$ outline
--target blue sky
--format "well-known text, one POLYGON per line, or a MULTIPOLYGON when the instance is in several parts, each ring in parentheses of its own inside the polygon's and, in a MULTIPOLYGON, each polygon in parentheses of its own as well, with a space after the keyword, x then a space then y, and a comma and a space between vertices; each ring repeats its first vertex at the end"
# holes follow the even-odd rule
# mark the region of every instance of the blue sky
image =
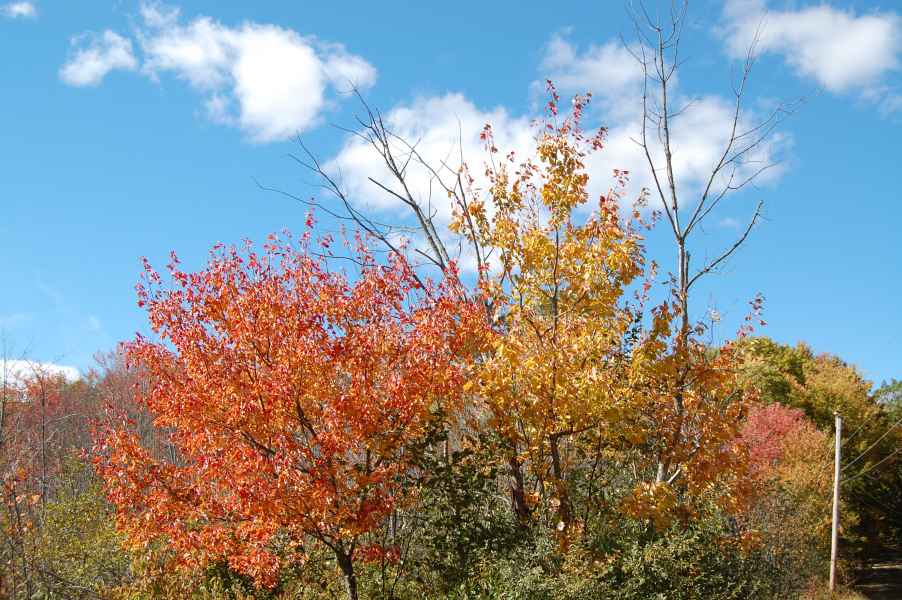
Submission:
MULTIPOLYGON (((297 132, 318 155, 341 172, 356 202, 389 216, 401 213, 365 183, 378 166, 333 125, 351 126, 359 105, 345 93, 352 80, 401 133, 425 140, 426 151, 442 156, 461 132, 468 162, 480 164, 476 134, 490 120, 504 146, 522 147, 542 101, 540 82, 551 76, 566 94, 592 89, 596 100, 588 120, 610 127, 611 137, 593 176, 602 186, 614 165, 633 170, 634 192, 647 178, 628 140, 638 104, 635 65, 626 59, 619 35, 630 36, 630 24, 622 2, 497 3, 355 2, 187 2, 167 5, 123 0, 77 2, 40 0, 0 4, 0 120, 0 281, 0 329, 14 352, 41 361, 87 369, 96 351, 108 350, 146 327, 133 293, 143 255, 161 266, 174 248, 188 266, 200 266, 213 243, 263 239, 267 233, 304 225, 304 207, 259 189, 254 180, 306 197, 317 193, 310 180, 289 158, 297 132)), ((759 59, 748 94, 750 122, 776 102, 804 98, 804 104, 762 151, 780 166, 725 205, 696 242, 695 256, 711 255, 732 239, 759 199, 764 200, 766 219, 728 266, 697 290, 696 312, 715 307, 731 332, 757 291, 766 296, 764 335, 841 355, 874 381, 902 376, 902 254, 897 237, 902 219, 898 140, 902 131, 902 10, 891 3, 734 0, 722 2, 692 1, 678 93, 696 105, 677 137, 681 180, 688 194, 716 149, 732 72, 752 30, 763 23, 759 59)), ((651 255, 668 268, 672 252, 659 237, 649 241, 651 255)))

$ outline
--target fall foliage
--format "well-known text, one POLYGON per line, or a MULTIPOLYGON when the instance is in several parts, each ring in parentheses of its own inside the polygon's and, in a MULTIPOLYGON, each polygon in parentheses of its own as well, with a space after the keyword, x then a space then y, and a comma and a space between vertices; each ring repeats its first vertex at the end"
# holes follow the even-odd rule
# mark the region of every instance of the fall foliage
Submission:
POLYGON ((396 509, 410 502, 401 483, 413 455, 407 447, 422 440, 434 419, 454 411, 467 375, 468 357, 478 347, 485 321, 481 307, 464 299, 454 280, 422 286, 404 260, 395 256, 385 265, 377 264, 360 242, 355 249, 361 270, 353 281, 314 255, 307 235, 296 245, 272 237, 260 254, 250 248, 214 248, 209 266, 195 274, 181 271, 174 255, 168 271, 174 287, 162 288, 162 278, 148 265, 138 294, 160 342, 140 337, 126 347, 127 359, 145 369, 155 383, 141 398, 175 450, 175 461, 152 456, 128 427, 107 429, 101 440, 99 468, 117 511, 118 524, 134 548, 160 541, 173 549, 173 562, 192 569, 220 560, 266 587, 275 585, 284 566, 303 564, 317 544, 330 548, 345 577, 349 597, 357 597, 354 562, 391 548, 363 547, 360 538, 396 509))
POLYGON ((527 520, 536 502, 553 507, 555 529, 565 534, 578 519, 571 488, 578 479, 591 487, 600 485, 598 466, 604 454, 612 452, 648 476, 639 478, 632 492, 621 499, 625 513, 665 528, 703 495, 735 510, 740 505, 745 482, 743 449, 735 443, 744 397, 736 379, 737 362, 729 343, 714 352, 697 340, 695 331, 681 333, 675 319, 681 308, 669 299, 648 308, 655 265, 646 265, 641 234, 646 227, 638 205, 624 218, 621 207, 628 174, 617 173, 613 188, 589 205, 587 156, 603 150, 606 130, 585 134, 579 122, 589 98, 575 98, 570 115, 559 115, 556 91, 551 85, 546 121, 537 126, 535 156, 521 160, 496 148, 490 127, 483 134, 489 155, 485 193, 459 205, 451 228, 470 241, 479 256, 493 256, 498 267, 484 266, 479 284, 496 324, 491 351, 481 363, 468 389, 485 402, 492 427, 504 441, 511 478, 511 495, 518 518, 527 520))
MULTIPOLYGON (((387 238, 370 219, 342 246, 319 232, 312 210, 300 237, 273 235, 262 245, 214 246, 205 266, 185 269, 174 252, 163 274, 146 261, 136 295, 151 328, 106 356, 88 376, 74 382, 37 368, 13 381, 4 376, 0 413, 0 596, 13 598, 195 599, 434 598, 797 598, 818 587, 826 566, 832 472, 832 412, 841 411, 849 428, 842 510, 844 543, 891 543, 902 538, 898 491, 901 480, 899 382, 874 389, 855 368, 836 356, 751 335, 762 322, 763 299, 755 296, 737 333, 715 339, 708 324, 690 320, 688 295, 693 279, 676 201, 668 214, 678 239, 679 272, 662 276, 645 245, 659 218, 641 190, 632 202, 629 172, 590 173, 593 155, 606 151, 607 129, 586 132, 581 124, 591 98, 577 96, 567 112, 549 81, 550 102, 534 129, 534 148, 526 157, 498 147, 490 124, 481 131, 486 152, 484 173, 462 164, 448 193, 452 217, 449 231, 438 234, 424 212, 416 213, 432 237, 432 270, 411 260, 422 240, 387 238), (462 271, 442 246, 445 235, 457 241, 473 271, 462 271)), ((391 136, 371 113, 371 142, 391 136)))

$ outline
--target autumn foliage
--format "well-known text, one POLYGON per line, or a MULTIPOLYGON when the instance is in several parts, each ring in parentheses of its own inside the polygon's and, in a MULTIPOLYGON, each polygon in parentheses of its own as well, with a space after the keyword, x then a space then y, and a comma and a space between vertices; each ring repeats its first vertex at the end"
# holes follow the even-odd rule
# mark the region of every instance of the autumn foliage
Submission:
POLYGON ((216 247, 205 269, 185 272, 174 255, 168 269, 169 286, 148 264, 138 294, 157 339, 141 337, 125 346, 127 361, 142 368, 151 384, 137 396, 168 444, 166 452, 146 446, 129 420, 110 424, 100 436, 98 464, 121 529, 133 549, 165 547, 172 564, 190 572, 222 564, 267 589, 278 585, 284 574, 328 550, 344 578, 348 598, 357 597, 359 565, 374 561, 384 565, 403 560, 398 538, 417 535, 417 489, 434 474, 417 477, 425 461, 454 475, 454 456, 491 456, 484 468, 500 468, 518 526, 554 532, 558 552, 588 551, 610 516, 645 523, 661 535, 675 522, 687 523, 711 506, 736 515, 747 494, 746 448, 738 437, 745 404, 731 343, 714 350, 697 340, 703 329, 679 330, 679 306, 669 289, 653 304, 655 266, 645 264, 641 207, 621 213, 627 173, 618 173, 609 192, 590 201, 587 157, 604 148, 605 130, 584 134, 579 121, 588 99, 578 98, 570 115, 559 115, 554 90, 545 121, 538 125, 535 157, 499 159, 489 127, 483 135, 488 150, 487 185, 457 209, 452 227, 480 258, 473 286, 463 285, 452 264, 438 284, 427 283, 397 251, 379 264, 361 238, 350 246, 354 276, 335 270, 330 239, 314 243, 308 231, 298 243, 273 237, 262 249, 216 247), (635 473, 627 485, 613 480, 617 470, 635 473), (379 537, 389 519, 391 535, 379 537), (440 437, 444 448, 427 450, 440 437))
POLYGON ((464 299, 456 281, 449 279, 437 285, 422 283, 404 260, 396 256, 381 266, 359 243, 354 251, 361 269, 353 280, 315 255, 308 235, 297 244, 272 238, 261 251, 216 247, 206 268, 193 274, 182 271, 175 256, 169 267, 170 288, 148 264, 138 296, 160 341, 140 337, 126 347, 129 360, 143 365, 155 383, 142 398, 175 449, 176 460, 164 460, 149 453, 127 427, 109 429, 102 438, 99 467, 118 512, 119 525, 134 547, 162 540, 172 548, 177 563, 193 568, 218 560, 270 587, 286 564, 301 564, 316 544, 333 550, 351 591, 355 588, 353 561, 365 552, 358 539, 409 500, 400 478, 411 467, 405 447, 420 440, 437 417, 454 412, 468 374, 468 356, 477 349, 485 326, 482 307, 464 299))
POLYGON ((522 159, 496 148, 490 127, 483 134, 489 156, 484 193, 457 207, 452 229, 471 242, 478 256, 493 256, 497 266, 484 265, 479 288, 494 312, 495 332, 491 347, 468 389, 485 402, 492 426, 505 442, 515 511, 525 520, 537 506, 554 512, 553 526, 561 533, 585 527, 573 505, 574 485, 600 486, 599 461, 628 456, 631 467, 644 473, 620 503, 625 515, 651 520, 664 529, 676 516, 689 514, 698 501, 716 501, 731 511, 740 507, 745 489, 745 451, 736 441, 744 397, 736 378, 738 360, 729 343, 713 353, 698 338, 702 328, 679 332, 679 307, 665 286, 663 302, 650 302, 656 265, 646 263, 642 235, 651 225, 643 221, 641 203, 623 212, 628 173, 618 171, 607 193, 591 198, 586 165, 592 154, 604 150, 606 129, 585 133, 580 122, 589 98, 576 97, 569 115, 559 114, 557 95, 552 85, 545 120, 537 125, 535 156, 522 159))
MULTIPOLYGON (((439 274, 413 262, 416 238, 376 253, 377 235, 355 237, 341 245, 319 237, 313 212, 300 238, 273 235, 261 247, 216 245, 202 268, 185 269, 174 253, 162 273, 146 262, 137 294, 152 331, 124 344, 81 382, 38 374, 5 388, 0 413, 0 472, 2 484, 0 593, 11 597, 148 598, 405 598, 789 598, 822 575, 829 514, 832 412, 840 409, 856 432, 845 446, 866 469, 891 465, 900 439, 886 431, 899 412, 890 388, 880 402, 860 374, 837 358, 751 336, 763 305, 756 297, 736 334, 713 344, 708 324, 689 320, 684 288, 646 256, 646 238, 657 220, 641 194, 630 204, 629 172, 617 171, 600 186, 589 169, 595 153, 605 151, 607 130, 583 131, 582 118, 590 98, 578 97, 565 115, 552 85, 551 99, 535 129, 535 151, 525 157, 497 148, 491 127, 484 128, 485 170, 475 178, 465 166, 454 174, 464 194, 451 193, 451 232, 475 270, 459 273, 454 260, 436 263, 439 274)), ((874 529, 886 522, 863 510, 867 489, 860 477, 844 489, 844 536, 867 518, 874 529)), ((884 498, 893 498, 901 473, 877 477, 884 498)))

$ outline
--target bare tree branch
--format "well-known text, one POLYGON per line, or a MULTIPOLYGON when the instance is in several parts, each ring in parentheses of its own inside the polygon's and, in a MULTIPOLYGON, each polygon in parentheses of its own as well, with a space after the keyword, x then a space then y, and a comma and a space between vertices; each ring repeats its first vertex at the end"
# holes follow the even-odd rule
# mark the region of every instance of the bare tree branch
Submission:
POLYGON ((757 222, 761 215, 761 210, 763 206, 763 201, 759 201, 755 211, 746 228, 742 234, 731 246, 715 259, 702 268, 689 279, 687 287, 691 287, 700 277, 710 272, 735 252, 745 241, 757 222))

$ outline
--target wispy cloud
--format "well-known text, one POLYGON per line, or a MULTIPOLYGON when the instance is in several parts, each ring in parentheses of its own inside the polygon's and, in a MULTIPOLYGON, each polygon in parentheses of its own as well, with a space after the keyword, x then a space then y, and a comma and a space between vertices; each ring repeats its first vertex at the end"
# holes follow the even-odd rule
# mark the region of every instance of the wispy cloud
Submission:
POLYGON ((0 6, 0 14, 9 18, 33 18, 37 17, 38 13, 36 6, 33 2, 25 1, 21 1, 19 2, 12 2, 0 6))
POLYGON ((55 287, 46 282, 41 276, 40 274, 36 274, 35 285, 41 293, 51 300, 54 306, 58 310, 68 310, 68 306, 64 295, 55 287))
POLYGON ((107 75, 114 70, 135 70, 138 64, 133 52, 132 41, 112 31, 108 30, 99 35, 91 34, 83 34, 73 39, 72 44, 73 52, 67 61, 60 70, 60 78, 69 85, 82 87, 99 85, 107 75))
POLYGON ((89 315, 87 319, 87 325, 89 330, 93 332, 98 332, 103 329, 101 321, 97 316, 93 315, 89 315))
POLYGON ((161 28, 176 26, 181 12, 180 8, 163 4, 160 2, 143 2, 140 6, 140 14, 144 22, 148 27, 161 28))

